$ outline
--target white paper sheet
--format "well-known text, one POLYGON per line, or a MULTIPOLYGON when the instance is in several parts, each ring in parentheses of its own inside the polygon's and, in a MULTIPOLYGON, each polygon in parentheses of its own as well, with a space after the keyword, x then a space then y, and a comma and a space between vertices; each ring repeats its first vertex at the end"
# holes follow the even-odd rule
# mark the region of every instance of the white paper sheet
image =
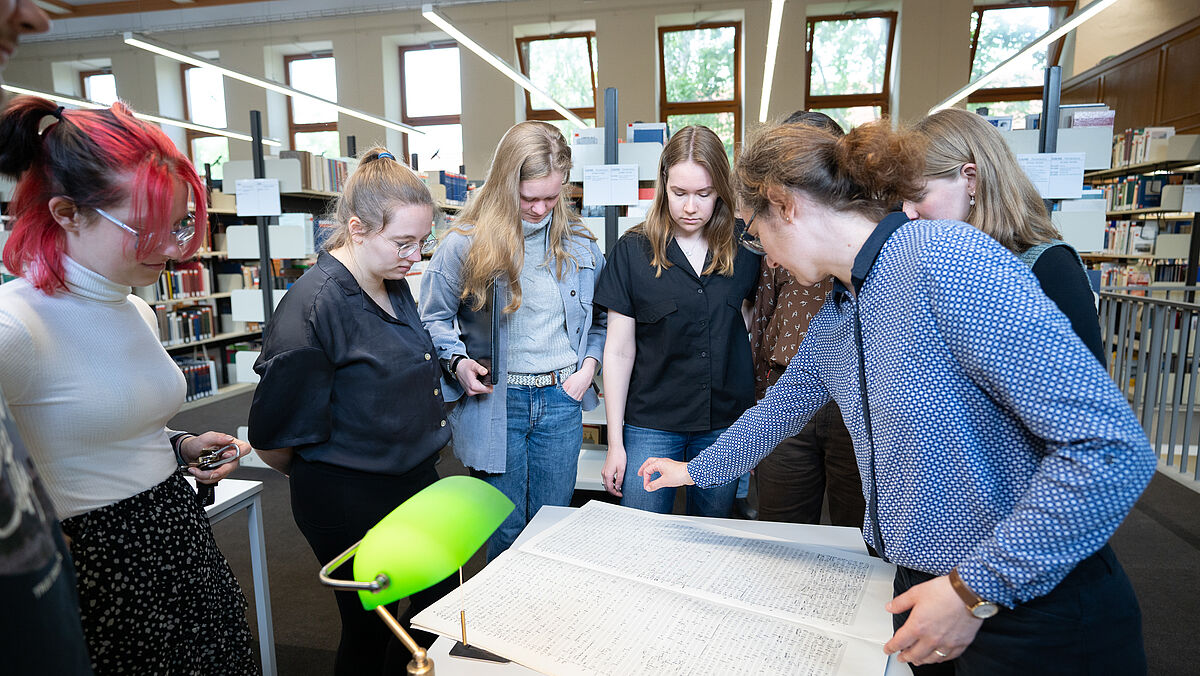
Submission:
MULTIPOLYGON (((508 551, 464 585, 469 642, 542 673, 558 676, 726 674, 840 676, 884 673, 887 660, 880 645, 860 639, 813 630, 796 623, 695 598, 617 576, 593 571, 581 576, 579 566, 518 551, 508 551)), ((459 592, 453 592, 418 615, 413 621, 417 626, 453 637, 459 633, 459 592)))
POLYGON ((279 179, 247 179, 237 180, 235 184, 236 196, 236 208, 238 216, 277 216, 282 213, 281 209, 279 179))
POLYGON ((611 165, 595 165, 583 167, 583 187, 584 191, 583 202, 585 206, 626 205, 636 205, 638 201, 638 165, 631 165, 615 164, 611 165))
MULTIPOLYGON (((469 642, 547 674, 687 674, 698 673, 795 674, 883 674, 887 663, 881 644, 891 636, 890 616, 882 608, 891 597, 892 566, 870 557, 704 525, 689 520, 593 502, 493 562, 464 587, 469 642)), ((456 591, 416 617, 413 624, 453 637, 459 634, 460 592, 456 591)))
POLYGON ((1018 154, 1016 159, 1042 197, 1046 199, 1078 199, 1082 193, 1083 176, 1085 163, 1085 153, 1045 153, 1041 154, 1018 154))

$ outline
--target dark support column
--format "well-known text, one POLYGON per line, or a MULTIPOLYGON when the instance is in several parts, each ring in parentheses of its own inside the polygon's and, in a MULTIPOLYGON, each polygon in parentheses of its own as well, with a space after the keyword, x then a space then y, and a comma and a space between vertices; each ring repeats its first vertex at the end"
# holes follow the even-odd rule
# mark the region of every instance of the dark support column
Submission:
MULTIPOLYGON (((616 88, 609 87, 605 89, 604 105, 605 113, 604 123, 605 133, 605 165, 618 164, 618 135, 621 130, 618 119, 618 92, 616 88)), ((612 249, 618 238, 618 224, 619 206, 610 205, 605 207, 605 230, 606 254, 612 249)))
MULTIPOLYGON (((273 312, 273 290, 272 271, 269 244, 269 218, 261 216, 256 217, 259 238, 260 256, 260 289, 262 293, 264 312, 263 334, 265 338, 268 324, 273 312)), ((262 131, 261 112, 253 109, 250 113, 250 118, 252 141, 252 154, 254 178, 259 179, 265 178, 265 163, 262 131)))

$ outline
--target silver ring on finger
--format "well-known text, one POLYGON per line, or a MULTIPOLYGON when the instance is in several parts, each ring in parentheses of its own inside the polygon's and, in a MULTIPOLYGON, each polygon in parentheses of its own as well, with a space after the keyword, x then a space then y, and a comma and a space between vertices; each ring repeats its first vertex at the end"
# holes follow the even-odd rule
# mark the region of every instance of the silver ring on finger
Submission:
POLYGON ((948 654, 938 649, 933 649, 933 653, 944 659, 948 658, 948 654))

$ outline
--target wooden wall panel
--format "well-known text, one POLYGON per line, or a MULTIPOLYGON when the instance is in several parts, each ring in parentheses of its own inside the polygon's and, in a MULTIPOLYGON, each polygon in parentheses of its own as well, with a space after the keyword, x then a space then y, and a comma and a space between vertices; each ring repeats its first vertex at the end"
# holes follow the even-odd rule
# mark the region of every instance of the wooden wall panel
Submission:
POLYGON ((1160 63, 1160 54, 1158 50, 1153 50, 1128 61, 1103 76, 1103 83, 1105 102, 1116 111, 1115 128, 1119 129, 1146 126, 1157 121, 1157 106, 1160 63))
POLYGON ((1162 124, 1175 126, 1179 129, 1186 128, 1194 129, 1200 126, 1200 103, 1196 100, 1200 91, 1200 26, 1198 28, 1164 46, 1163 51, 1163 64, 1160 90, 1162 94, 1159 119, 1162 124))
POLYGON ((1115 130, 1150 126, 1174 126, 1179 133, 1200 133, 1200 80, 1200 23, 1197 18, 1071 78, 1063 84, 1062 103, 1087 103, 1101 101, 1116 110, 1115 130))
POLYGON ((1064 82, 1061 97, 1062 103, 1085 103, 1103 101, 1103 91, 1102 87, 1103 76, 1097 75, 1081 80, 1072 80, 1069 85, 1064 82))

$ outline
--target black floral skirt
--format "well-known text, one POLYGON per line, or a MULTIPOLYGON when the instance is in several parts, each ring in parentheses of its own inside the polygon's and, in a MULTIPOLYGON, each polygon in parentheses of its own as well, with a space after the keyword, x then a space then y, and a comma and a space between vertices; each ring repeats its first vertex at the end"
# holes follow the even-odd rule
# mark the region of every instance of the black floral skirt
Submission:
POLYGON ((80 601, 82 624, 95 674, 256 674, 260 672, 252 651, 252 639, 246 619, 247 602, 233 574, 215 542, 209 523, 190 486, 178 472, 157 486, 119 502, 63 521, 63 530, 70 539, 80 601))

